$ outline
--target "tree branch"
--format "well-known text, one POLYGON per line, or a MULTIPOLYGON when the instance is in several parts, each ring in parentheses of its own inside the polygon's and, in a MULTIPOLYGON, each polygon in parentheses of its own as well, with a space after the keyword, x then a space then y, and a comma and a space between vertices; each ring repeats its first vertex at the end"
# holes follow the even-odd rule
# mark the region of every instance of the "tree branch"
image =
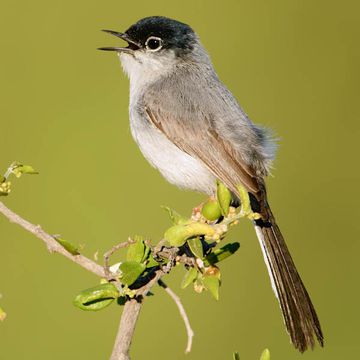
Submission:
POLYGON ((157 283, 167 292, 169 296, 173 299, 177 306, 185 325, 188 339, 187 340, 187 345, 185 351, 185 353, 189 353, 191 350, 194 333, 191 327, 189 319, 179 297, 174 293, 172 289, 167 286, 160 278, 157 283))
POLYGON ((45 232, 39 225, 35 225, 22 218, 18 215, 5 206, 1 201, 0 204, 0 211, 10 222, 15 223, 19 225, 26 230, 33 234, 38 238, 44 242, 50 252, 53 253, 53 252, 58 253, 64 256, 89 271, 101 277, 105 278, 107 277, 105 271, 103 267, 92 260, 80 254, 78 255, 73 255, 70 253, 61 245, 55 240, 53 236, 45 232))
POLYGON ((120 321, 120 323, 115 342, 110 360, 130 360, 129 350, 134 333, 137 320, 141 309, 142 303, 137 301, 137 299, 132 299, 129 301, 127 301, 124 307, 120 321))
MULTIPOLYGON (((169 273, 176 262, 175 261, 190 265, 194 263, 194 259, 186 256, 176 256, 177 248, 164 248, 160 246, 154 251, 154 255, 161 255, 168 259, 167 264, 161 267, 152 273, 147 282, 137 289, 135 297, 126 301, 120 321, 119 327, 112 353, 111 360, 130 360, 129 350, 134 333, 136 324, 141 308, 143 299, 148 293, 154 284, 158 282, 172 298, 177 305, 185 324, 188 336, 188 340, 186 352, 190 351, 194 334, 189 322, 189 320, 179 298, 161 279, 165 274, 169 273)), ((44 242, 50 252, 59 253, 89 271, 102 278, 109 280, 114 280, 114 274, 109 272, 109 257, 117 250, 131 244, 131 240, 115 246, 106 253, 104 258, 105 262, 104 267, 92 260, 80 254, 74 255, 67 251, 62 245, 57 242, 55 237, 47 233, 38 225, 32 224, 15 213, 0 202, 0 213, 4 215, 10 222, 17 224, 44 242)), ((120 281, 116 278, 115 280, 120 281)))
POLYGON ((136 298, 127 301, 124 307, 120 322, 119 328, 117 333, 115 342, 110 360, 130 360, 129 349, 130 351, 131 342, 134 335, 135 328, 138 317, 141 309, 143 297, 147 295, 151 288, 156 282, 160 281, 161 277, 167 273, 160 269, 156 271, 156 272, 154 277, 145 285, 139 289, 138 289, 136 298))

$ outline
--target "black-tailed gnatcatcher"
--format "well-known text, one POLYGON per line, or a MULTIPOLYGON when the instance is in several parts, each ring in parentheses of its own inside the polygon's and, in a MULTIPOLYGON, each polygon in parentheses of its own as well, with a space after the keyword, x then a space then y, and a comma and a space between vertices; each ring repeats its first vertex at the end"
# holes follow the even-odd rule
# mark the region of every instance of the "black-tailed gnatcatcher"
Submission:
POLYGON ((297 271, 285 242, 269 206, 267 199, 264 179, 268 172, 275 153, 275 144, 268 132, 252 123, 234 97, 219 79, 209 57, 194 31, 188 25, 168 18, 155 16, 142 19, 132 26, 124 33, 104 30, 128 42, 128 47, 109 47, 100 49, 116 51, 120 57, 121 63, 130 80, 130 122, 132 135, 146 158, 170 182, 182 188, 194 190, 213 195, 216 189, 216 178, 224 183, 236 197, 238 193, 238 184, 242 184, 249 192, 253 210, 261 214, 261 219, 254 222, 256 231, 265 259, 275 294, 280 304, 287 330, 295 347, 302 352, 315 344, 315 336, 323 346, 323 336, 318 318, 309 296, 297 271))

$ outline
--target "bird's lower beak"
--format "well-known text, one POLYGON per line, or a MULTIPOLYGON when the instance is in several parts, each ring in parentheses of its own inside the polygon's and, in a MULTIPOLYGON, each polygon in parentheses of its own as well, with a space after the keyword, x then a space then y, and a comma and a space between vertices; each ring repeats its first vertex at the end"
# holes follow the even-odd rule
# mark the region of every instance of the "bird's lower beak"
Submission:
POLYGON ((130 38, 126 33, 122 33, 110 30, 101 30, 103 31, 110 34, 115 36, 124 40, 128 43, 128 47, 104 47, 98 48, 99 50, 110 51, 122 52, 133 53, 133 51, 138 49, 140 48, 140 44, 130 38))

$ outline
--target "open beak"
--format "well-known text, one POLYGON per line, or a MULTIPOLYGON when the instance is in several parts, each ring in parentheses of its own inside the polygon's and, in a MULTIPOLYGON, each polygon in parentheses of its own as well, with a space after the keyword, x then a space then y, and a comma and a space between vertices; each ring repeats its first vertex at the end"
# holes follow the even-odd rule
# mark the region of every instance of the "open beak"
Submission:
POLYGON ((133 53, 133 51, 138 49, 140 48, 140 44, 130 38, 126 33, 122 33, 110 30, 101 30, 103 31, 110 34, 115 36, 124 40, 128 43, 128 47, 102 47, 98 48, 99 50, 110 51, 122 52, 129 53, 133 53))

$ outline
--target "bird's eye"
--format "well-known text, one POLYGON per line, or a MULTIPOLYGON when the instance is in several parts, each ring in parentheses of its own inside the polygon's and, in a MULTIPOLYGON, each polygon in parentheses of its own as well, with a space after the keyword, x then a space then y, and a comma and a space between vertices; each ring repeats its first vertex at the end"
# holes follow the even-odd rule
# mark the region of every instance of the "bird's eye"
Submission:
POLYGON ((148 50, 153 51, 157 51, 161 49, 163 45, 163 41, 161 38, 157 37, 151 36, 146 41, 145 45, 148 50))

